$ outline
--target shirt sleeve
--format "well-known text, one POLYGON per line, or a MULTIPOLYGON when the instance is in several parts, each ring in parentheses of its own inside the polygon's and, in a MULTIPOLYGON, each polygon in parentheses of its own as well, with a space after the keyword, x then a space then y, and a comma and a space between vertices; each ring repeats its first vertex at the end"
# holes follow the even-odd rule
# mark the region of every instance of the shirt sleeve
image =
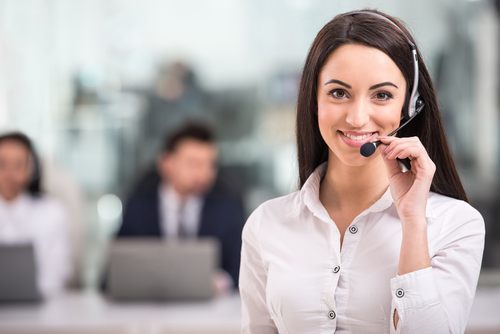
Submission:
POLYGON ((267 269, 263 262, 259 243, 258 232, 261 220, 261 216, 258 212, 259 208, 249 218, 243 230, 239 287, 242 304, 242 334, 265 334, 278 333, 266 305, 266 297, 267 269))
POLYGON ((441 244, 432 257, 430 267, 396 277, 391 280, 392 303, 390 324, 391 332, 395 334, 432 333, 464 333, 475 294, 482 258, 485 231, 483 218, 476 210, 467 205, 465 209, 461 207, 455 210, 448 225, 453 227, 443 229, 440 236, 441 244), (398 313, 399 321, 395 329, 393 316, 396 309, 398 313))

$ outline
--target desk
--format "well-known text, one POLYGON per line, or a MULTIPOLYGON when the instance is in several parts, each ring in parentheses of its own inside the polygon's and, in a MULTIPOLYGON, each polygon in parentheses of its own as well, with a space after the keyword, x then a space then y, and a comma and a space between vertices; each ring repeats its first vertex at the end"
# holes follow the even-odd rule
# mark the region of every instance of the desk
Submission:
MULTIPOLYGON (((235 295, 219 298, 212 301, 193 303, 114 303, 96 293, 80 293, 72 292, 36 306, 23 305, 0 307, 0 334, 31 334, 35 333, 48 334, 148 334, 236 334, 240 332, 241 309, 239 296, 235 295)), ((466 334, 500 334, 500 287, 488 288, 479 288, 472 309, 466 334)))
POLYGON ((240 300, 238 295, 228 296, 205 302, 162 303, 115 303, 96 293, 78 293, 74 292, 65 294, 39 305, 28 305, 0 306, 0 333, 19 334, 31 333, 53 334, 144 334, 192 334, 196 333, 223 334, 236 334, 240 332, 240 300))

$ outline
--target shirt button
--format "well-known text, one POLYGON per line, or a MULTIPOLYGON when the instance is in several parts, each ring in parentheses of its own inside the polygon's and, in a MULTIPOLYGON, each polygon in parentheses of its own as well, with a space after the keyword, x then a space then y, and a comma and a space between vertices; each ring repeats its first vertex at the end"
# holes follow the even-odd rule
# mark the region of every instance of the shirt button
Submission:
POLYGON ((395 293, 398 298, 402 298, 404 295, 405 294, 403 289, 399 288, 398 288, 395 293))
POLYGON ((335 266, 333 269, 333 273, 338 273, 340 270, 340 266, 335 266))
POLYGON ((332 310, 331 309, 328 313, 329 320, 330 318, 331 320, 335 319, 336 315, 334 311, 332 310))
POLYGON ((351 234, 355 234, 359 231, 358 230, 357 226, 354 225, 349 227, 349 231, 351 234))

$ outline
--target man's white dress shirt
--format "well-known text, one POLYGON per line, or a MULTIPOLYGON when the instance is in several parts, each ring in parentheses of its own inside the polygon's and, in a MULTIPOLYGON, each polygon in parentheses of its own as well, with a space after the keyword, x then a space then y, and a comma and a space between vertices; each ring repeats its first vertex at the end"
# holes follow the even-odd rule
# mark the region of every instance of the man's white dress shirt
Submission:
POLYGON ((61 291, 69 278, 71 271, 67 215, 61 204, 54 199, 45 196, 34 198, 26 194, 22 194, 9 203, 0 197, 0 244, 10 244, 31 243, 34 247, 35 259, 38 272, 38 286, 43 296, 50 296, 61 291))
POLYGON ((325 162, 310 176, 300 191, 264 203, 253 212, 244 227, 240 277, 240 290, 242 301, 242 332, 259 334, 274 333, 351 333, 356 334, 407 333, 464 333, 474 296, 480 269, 484 244, 484 222, 480 213, 465 202, 430 192, 426 210, 431 267, 399 276, 397 272, 402 235, 401 224, 389 188, 380 199, 354 219, 347 230, 341 248, 339 231, 319 199, 320 182, 326 168, 325 162), (396 308, 399 315, 399 323, 395 330, 392 316, 396 308))
POLYGON ((179 231, 182 229, 187 236, 192 237, 197 237, 201 218, 201 214, 203 203, 203 199, 199 196, 192 195, 182 200, 172 186, 168 185, 162 185, 159 187, 160 205, 160 225, 167 240, 170 239, 175 239, 179 237, 179 231), (181 228, 180 224, 184 225, 181 228))

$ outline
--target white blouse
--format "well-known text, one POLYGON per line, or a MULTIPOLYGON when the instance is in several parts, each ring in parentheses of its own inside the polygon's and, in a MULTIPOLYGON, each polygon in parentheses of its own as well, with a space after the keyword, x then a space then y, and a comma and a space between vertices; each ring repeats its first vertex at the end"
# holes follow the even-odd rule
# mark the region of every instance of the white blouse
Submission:
POLYGON ((401 225, 389 188, 379 200, 355 218, 346 232, 341 250, 339 231, 319 200, 319 187, 326 168, 326 162, 310 176, 300 191, 264 203, 251 214, 244 228, 240 275, 240 290, 242 301, 242 332, 259 334, 274 333, 377 333, 464 333, 478 280, 484 245, 484 222, 479 212, 465 202, 430 192, 426 210, 431 267, 399 276, 397 272, 402 234, 401 225), (393 324, 393 315, 396 308, 399 316, 397 330, 393 324))
POLYGON ((62 205, 54 199, 44 196, 36 199, 24 193, 10 203, 0 198, 0 243, 5 244, 32 243, 34 247, 35 257, 38 273, 38 286, 43 296, 51 296, 62 291, 71 273, 70 253, 69 248, 67 215, 62 205))

